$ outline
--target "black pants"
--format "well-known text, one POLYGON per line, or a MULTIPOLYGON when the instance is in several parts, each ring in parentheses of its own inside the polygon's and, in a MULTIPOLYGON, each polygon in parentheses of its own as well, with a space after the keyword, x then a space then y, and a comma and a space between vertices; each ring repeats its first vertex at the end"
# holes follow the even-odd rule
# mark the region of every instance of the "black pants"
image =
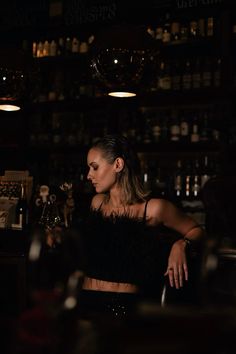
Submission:
POLYGON ((138 295, 133 293, 123 293, 99 291, 87 290, 83 290, 80 294, 78 305, 79 312, 79 316, 88 318, 103 314, 119 319, 131 314, 135 311, 138 298, 138 295))

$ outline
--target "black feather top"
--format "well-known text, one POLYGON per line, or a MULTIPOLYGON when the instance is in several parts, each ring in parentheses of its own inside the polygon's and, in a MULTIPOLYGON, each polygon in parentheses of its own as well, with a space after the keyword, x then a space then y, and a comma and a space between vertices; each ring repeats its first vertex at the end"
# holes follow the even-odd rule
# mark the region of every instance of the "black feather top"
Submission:
POLYGON ((90 277, 107 281, 131 283, 135 284, 141 287, 149 285, 163 277, 167 263, 168 256, 170 249, 170 243, 166 237, 163 237, 164 233, 162 226, 154 227, 148 226, 143 218, 132 218, 127 215, 116 215, 104 216, 100 210, 91 210, 86 222, 83 235, 87 261, 86 273, 90 277))

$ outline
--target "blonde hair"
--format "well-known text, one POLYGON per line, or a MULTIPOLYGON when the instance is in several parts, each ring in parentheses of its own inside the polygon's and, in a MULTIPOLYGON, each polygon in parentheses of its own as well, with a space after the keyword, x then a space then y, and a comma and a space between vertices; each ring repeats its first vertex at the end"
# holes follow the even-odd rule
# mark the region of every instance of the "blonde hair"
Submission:
POLYGON ((94 143, 92 147, 100 149, 104 158, 111 164, 119 157, 124 160, 124 167, 118 175, 118 185, 122 188, 123 192, 123 202, 126 204, 133 204, 137 202, 145 201, 149 193, 145 189, 142 182, 141 177, 140 162, 138 157, 136 153, 129 143, 127 138, 123 136, 115 135, 107 135, 94 143))

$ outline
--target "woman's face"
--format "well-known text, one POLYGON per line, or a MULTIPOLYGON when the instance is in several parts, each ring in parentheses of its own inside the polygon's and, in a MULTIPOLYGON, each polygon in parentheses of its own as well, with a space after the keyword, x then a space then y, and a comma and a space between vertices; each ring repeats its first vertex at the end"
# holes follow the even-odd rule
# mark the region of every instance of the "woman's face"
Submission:
POLYGON ((104 158, 100 149, 96 148, 91 148, 88 153, 87 158, 87 162, 89 170, 87 177, 92 183, 97 193, 103 193, 108 191, 116 184, 117 176, 117 165, 115 161, 111 164, 104 158))

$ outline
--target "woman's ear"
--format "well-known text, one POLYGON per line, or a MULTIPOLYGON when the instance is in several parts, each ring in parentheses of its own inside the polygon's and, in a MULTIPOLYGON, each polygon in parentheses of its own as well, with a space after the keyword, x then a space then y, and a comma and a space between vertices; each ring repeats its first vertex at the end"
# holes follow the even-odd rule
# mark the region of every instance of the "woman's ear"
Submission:
POLYGON ((115 166, 116 172, 121 172, 123 170, 124 166, 124 162, 123 158, 119 157, 117 158, 116 158, 115 162, 115 166))

